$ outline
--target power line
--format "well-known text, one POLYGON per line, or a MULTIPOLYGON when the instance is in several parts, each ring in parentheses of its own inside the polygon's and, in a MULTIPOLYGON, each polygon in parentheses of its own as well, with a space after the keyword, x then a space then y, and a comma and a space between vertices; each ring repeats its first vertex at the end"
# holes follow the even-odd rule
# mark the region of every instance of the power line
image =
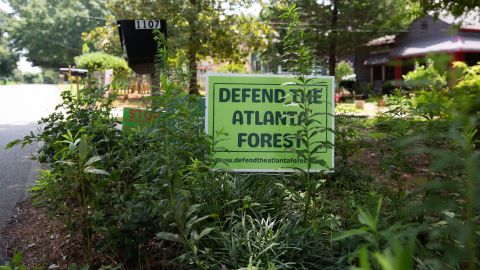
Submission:
MULTIPOLYGON (((383 33, 387 33, 389 32, 394 33, 413 32, 413 31, 404 30, 400 30, 388 29, 386 30, 380 29, 337 29, 326 29, 325 33, 326 32, 355 32, 364 33, 362 32, 369 33, 374 33, 378 32, 383 33)), ((288 30, 290 28, 284 27, 277 27, 276 29, 288 30)), ((308 30, 307 26, 303 28, 300 29, 304 30, 308 30)), ((420 32, 422 31, 417 31, 420 32)))

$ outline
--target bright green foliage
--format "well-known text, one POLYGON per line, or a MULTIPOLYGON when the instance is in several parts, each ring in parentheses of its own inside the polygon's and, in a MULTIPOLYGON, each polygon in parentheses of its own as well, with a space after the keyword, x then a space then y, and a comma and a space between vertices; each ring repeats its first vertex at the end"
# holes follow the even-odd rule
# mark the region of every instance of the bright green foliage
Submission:
POLYGON ((56 84, 58 81, 58 72, 53 69, 43 69, 41 73, 30 73, 28 72, 24 73, 18 70, 14 70, 13 73, 13 80, 20 83, 43 84, 41 83, 50 84, 56 84))
POLYGON ((16 252, 13 256, 11 262, 7 262, 4 266, 0 265, 0 270, 27 270, 27 269, 23 263, 23 257, 21 253, 16 252))
MULTIPOLYGON (((184 93, 184 77, 169 73, 168 61, 159 61, 164 71, 161 81, 165 91, 152 101, 161 116, 151 127, 121 133, 116 127, 117 121, 110 116, 111 100, 101 99, 101 93, 87 87, 76 97, 64 92, 62 108, 40 122, 46 127, 38 134, 32 134, 9 145, 43 142, 38 158, 51 164, 51 170, 41 172, 38 184, 34 189, 35 201, 66 220, 68 227, 84 236, 84 246, 81 252, 92 269, 97 269, 107 256, 112 265, 103 269, 344 269, 393 269, 398 270, 421 269, 478 269, 480 253, 480 188, 479 115, 480 69, 459 64, 460 76, 447 91, 425 88, 412 100, 398 90, 386 100, 390 110, 379 119, 365 119, 343 116, 336 121, 338 160, 340 164, 335 173, 326 175, 315 174, 307 170, 289 174, 246 174, 210 170, 214 164, 210 154, 228 134, 219 133, 213 139, 204 134, 204 116, 197 97, 184 93), (370 175, 372 169, 378 173, 370 175)), ((290 65, 303 81, 297 88, 304 89, 312 63, 311 50, 303 41, 305 37, 295 5, 286 10, 285 17, 292 21, 286 42, 290 65)), ((307 150, 297 151, 298 155, 306 158, 310 164, 318 162, 313 155, 318 144, 309 140, 318 127, 306 117, 299 135, 307 150)), ((308 102, 300 104, 308 116, 310 110, 308 102)))
POLYGON ((467 67, 465 63, 460 62, 456 62, 454 66, 460 70, 460 77, 452 92, 451 97, 452 98, 451 109, 453 112, 466 114, 467 115, 473 115, 479 117, 480 93, 480 64, 474 65, 476 66, 467 67))
POLYGON ((106 10, 102 0, 67 0, 63 1, 49 0, 8 0, 15 14, 10 17, 7 30, 13 42, 14 47, 19 50, 27 49, 26 57, 36 66, 54 68, 65 67, 73 63, 73 57, 82 53, 82 42, 81 37, 82 33, 90 30, 99 25, 102 19, 106 14, 106 10))
POLYGON ((33 84, 39 84, 43 83, 43 77, 41 73, 22 73, 22 80, 20 80, 24 83, 33 84))
POLYGON ((114 74, 127 74, 131 72, 131 70, 128 66, 127 62, 122 58, 115 56, 98 52, 93 53, 89 53, 85 54, 75 57, 75 63, 78 68, 83 68, 87 69, 92 72, 94 71, 98 71, 110 69, 113 69, 114 74))
POLYGON ((84 47, 83 52, 86 53, 90 52, 91 50, 113 55, 118 56, 122 56, 122 50, 118 32, 118 27, 116 22, 113 17, 109 15, 106 19, 107 21, 105 24, 94 28, 91 31, 82 33, 82 39, 84 42, 84 47))
POLYGON ((43 83, 48 84, 57 84, 58 82, 58 73, 56 70, 52 69, 46 69, 42 70, 43 79, 43 83))
POLYGON ((450 105, 449 103, 451 102, 449 98, 448 90, 444 89, 432 89, 431 91, 423 90, 416 93, 412 103, 414 107, 414 114, 419 116, 429 121, 434 120, 435 117, 442 118, 446 118, 449 114, 446 110, 450 105))
POLYGON ((108 0, 108 7, 117 19, 167 19, 168 41, 176 51, 169 56, 176 58, 177 65, 186 70, 189 77, 189 92, 198 93, 196 78, 196 66, 199 60, 210 58, 217 60, 227 60, 233 62, 241 62, 244 57, 248 56, 253 52, 261 50, 266 46, 269 32, 269 28, 264 24, 259 22, 252 18, 239 15, 232 11, 242 7, 249 7, 253 1, 249 0, 237 0, 231 1, 217 0, 213 1, 199 0, 177 1, 164 0, 147 2, 138 0, 131 1, 121 0, 108 0))
MULTIPOLYGON (((329 66, 329 75, 335 75, 336 59, 341 56, 345 56, 353 52, 356 48, 377 37, 404 29, 415 17, 419 5, 407 0, 397 1, 367 1, 363 0, 349 1, 342 0, 322 1, 301 0, 301 1, 286 0, 282 1, 270 1, 267 9, 262 12, 261 17, 272 24, 279 36, 283 38, 287 30, 288 22, 280 18, 282 11, 281 6, 295 4, 299 9, 299 20, 306 37, 305 41, 313 50, 316 65, 329 66)), ((280 37, 272 41, 267 52, 263 57, 269 62, 285 52, 285 45, 280 37)))
MULTIPOLYGON (((182 88, 163 77, 166 92, 155 100, 161 111, 159 120, 151 127, 121 133, 114 128, 115 122, 109 115, 109 102, 100 103, 99 94, 92 90, 84 90, 78 99, 64 93, 65 116, 55 113, 43 121, 47 124, 42 134, 28 136, 24 141, 45 141, 40 155, 52 164, 51 170, 42 171, 38 184, 33 190, 36 202, 65 217, 71 229, 81 232, 85 240, 83 251, 86 262, 96 266, 95 255, 109 253, 113 259, 112 267, 164 269, 243 269, 345 269, 349 264, 355 269, 424 269, 475 268, 479 251, 478 243, 479 191, 477 187, 479 172, 477 117, 459 109, 448 119, 441 117, 425 118, 399 90, 388 101, 391 110, 384 118, 375 121, 344 119, 337 121, 338 137, 349 142, 339 142, 340 164, 337 173, 324 177, 306 172, 279 175, 239 174, 209 170, 213 164, 210 154, 217 144, 203 133, 203 117, 197 97, 185 94, 182 88), (383 133, 371 147, 381 147, 383 168, 382 179, 386 184, 371 183, 364 167, 355 166, 355 153, 367 146, 360 137, 369 135, 371 129, 383 133), (407 165, 418 155, 429 164, 427 182, 414 192, 407 190, 407 165), (385 200, 376 203, 380 194, 385 200), (356 127, 347 127, 354 120, 356 127)), ((464 75, 455 89, 461 93, 464 88, 476 90, 476 76, 470 75, 475 68, 465 68, 464 75)), ((477 102, 473 95, 462 99, 467 109, 477 102)), ((364 140, 372 140, 373 134, 364 140)))
POLYGON ((16 68, 16 64, 18 60, 18 56, 16 53, 12 52, 10 48, 5 43, 1 37, 0 40, 0 76, 5 77, 12 76, 13 74, 14 69, 16 68))
MULTIPOLYGON (((62 93, 63 103, 56 106, 57 110, 65 110, 66 114, 57 111, 42 119, 38 122, 45 125, 41 133, 35 134, 32 132, 22 140, 15 141, 15 143, 28 144, 34 141, 41 141, 45 143, 39 150, 37 157, 41 162, 54 162, 56 153, 58 152, 59 144, 55 142, 63 140, 63 136, 69 131, 73 134, 78 134, 82 128, 99 147, 99 155, 105 154, 111 148, 108 142, 114 139, 119 133, 115 127, 116 124, 110 115, 112 99, 104 99, 100 96, 101 90, 87 88, 78 92, 78 96, 74 96, 69 90, 62 93)), ((14 145, 11 142, 10 146, 14 145)))
MULTIPOLYGON (((321 197, 317 195, 322 182, 320 179, 316 179, 319 174, 312 174, 312 168, 314 164, 319 164, 325 167, 327 166, 326 162, 318 157, 317 152, 322 148, 332 147, 331 143, 314 140, 316 134, 320 132, 325 132, 326 128, 315 120, 315 116, 328 113, 328 109, 323 113, 314 113, 312 109, 313 104, 306 97, 303 101, 297 104, 300 108, 303 115, 302 123, 295 137, 300 139, 302 143, 300 149, 293 149, 298 156, 306 161, 307 166, 306 170, 295 168, 301 171, 302 175, 301 179, 304 190, 300 192, 294 189, 290 189, 295 196, 303 199, 303 222, 310 222, 316 224, 319 213, 317 206, 317 200, 321 197)), ((290 66, 291 72, 297 74, 299 83, 294 82, 290 83, 298 87, 298 91, 305 96, 309 95, 308 85, 313 79, 306 77, 311 73, 313 58, 312 51, 310 47, 304 43, 305 39, 305 33, 300 27, 299 14, 298 9, 295 4, 284 7, 285 13, 280 17, 289 19, 290 23, 288 29, 284 42, 287 51, 283 57, 285 62, 290 66)))
MULTIPOLYGON (((479 77, 478 66, 468 67, 460 62, 454 65, 461 70, 461 75, 449 92, 436 88, 433 84, 423 91, 411 102, 398 91, 389 100, 392 109, 389 116, 377 122, 378 127, 385 128, 387 132, 385 138, 388 144, 383 149, 384 162, 386 171, 390 173, 392 180, 400 180, 397 185, 404 187, 406 183, 405 173, 413 174, 411 165, 420 158, 429 165, 423 174, 425 183, 413 193, 401 192, 399 198, 405 197, 398 202, 405 206, 405 212, 395 213, 405 221, 405 215, 410 221, 420 223, 421 243, 417 243, 419 249, 417 263, 420 268, 449 269, 477 269, 480 250, 477 239, 480 229, 478 225, 479 207, 478 197, 480 191, 476 186, 480 180, 477 172, 480 167, 478 144, 478 131, 479 125, 478 104, 479 77)), ((381 265, 388 265, 387 261, 381 265)), ((433 73, 438 72, 432 69, 433 73)))
POLYGON ((426 13, 433 11, 437 13, 444 12, 445 10, 451 12, 454 16, 458 17, 462 15, 466 12, 474 10, 480 7, 480 4, 475 0, 441 0, 437 1, 421 0, 420 3, 423 12, 426 13))
POLYGON ((0 11, 0 77, 9 77, 13 75, 13 71, 16 69, 16 64, 18 60, 18 54, 12 50, 11 46, 8 42, 4 35, 7 22, 7 15, 4 11, 0 11))
POLYGON ((417 61, 415 64, 415 69, 409 72, 403 76, 406 86, 413 89, 430 89, 428 90, 437 89, 441 89, 447 86, 446 75, 447 72, 442 73, 438 72, 435 66, 433 61, 429 59, 426 65, 420 65, 417 61))
POLYGON ((350 62, 344 61, 339 61, 341 62, 337 63, 335 70, 335 82, 337 86, 341 84, 340 83, 344 77, 350 75, 354 74, 354 70, 352 65, 350 62))
POLYGON ((360 267, 353 267, 350 269, 360 269, 364 270, 377 269, 390 270, 413 269, 414 263, 413 259, 415 248, 415 239, 418 229, 403 226, 396 224, 384 229, 380 229, 380 212, 382 205, 382 199, 379 199, 376 209, 373 213, 359 208, 358 211, 358 221, 361 226, 357 228, 341 232, 333 237, 334 242, 354 237, 361 240, 357 243, 352 244, 357 248, 349 254, 349 260, 358 259, 360 267))
POLYGON ((219 65, 215 70, 216 72, 225 73, 247 73, 247 71, 245 65, 241 64, 231 63, 226 63, 219 65))

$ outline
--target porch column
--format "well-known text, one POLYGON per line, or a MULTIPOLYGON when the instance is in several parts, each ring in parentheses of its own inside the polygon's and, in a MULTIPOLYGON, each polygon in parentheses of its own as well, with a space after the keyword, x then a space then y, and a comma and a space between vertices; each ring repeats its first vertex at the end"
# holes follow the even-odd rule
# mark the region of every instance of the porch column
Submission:
POLYGON ((453 54, 453 61, 458 61, 465 62, 465 55, 463 51, 458 51, 453 54))
POLYGON ((401 84, 402 76, 402 63, 400 59, 397 59, 395 60, 394 73, 395 84, 398 88, 401 84))
POLYGON ((369 77, 371 83, 373 83, 374 74, 374 70, 373 66, 370 66, 369 68, 370 74, 369 72, 370 77, 369 75, 370 79, 369 77))

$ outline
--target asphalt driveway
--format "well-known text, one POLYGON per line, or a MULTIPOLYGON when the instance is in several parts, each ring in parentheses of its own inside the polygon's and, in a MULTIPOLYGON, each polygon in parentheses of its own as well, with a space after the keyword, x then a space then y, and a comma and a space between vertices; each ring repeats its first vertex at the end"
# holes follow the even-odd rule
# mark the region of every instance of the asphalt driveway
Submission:
POLYGON ((30 159, 31 154, 36 150, 37 145, 33 144, 22 148, 17 146, 9 150, 5 149, 6 144, 11 141, 23 137, 31 132, 39 129, 37 122, 41 117, 45 116, 54 111, 55 106, 61 102, 60 95, 60 90, 54 85, 15 85, 11 86, 0 86, 0 229, 4 227, 8 221, 16 212, 15 205, 25 198, 27 188, 33 184, 38 174, 39 167, 38 163, 30 159))

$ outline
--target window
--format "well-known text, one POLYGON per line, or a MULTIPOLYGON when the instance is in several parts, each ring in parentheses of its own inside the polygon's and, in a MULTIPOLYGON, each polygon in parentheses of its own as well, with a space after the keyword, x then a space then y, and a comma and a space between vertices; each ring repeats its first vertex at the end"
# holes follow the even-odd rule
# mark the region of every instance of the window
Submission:
POLYGON ((376 80, 382 80, 382 66, 378 65, 372 67, 373 69, 373 78, 374 82, 376 80))
POLYGON ((408 62, 404 62, 401 69, 402 71, 402 75, 406 75, 409 72, 414 70, 414 64, 409 61, 408 62))
POLYGON ((385 80, 394 80, 395 78, 395 67, 390 65, 386 65, 388 66, 385 66, 385 80))
POLYGON ((480 53, 465 53, 465 61, 468 66, 478 65, 476 64, 480 62, 480 53))

